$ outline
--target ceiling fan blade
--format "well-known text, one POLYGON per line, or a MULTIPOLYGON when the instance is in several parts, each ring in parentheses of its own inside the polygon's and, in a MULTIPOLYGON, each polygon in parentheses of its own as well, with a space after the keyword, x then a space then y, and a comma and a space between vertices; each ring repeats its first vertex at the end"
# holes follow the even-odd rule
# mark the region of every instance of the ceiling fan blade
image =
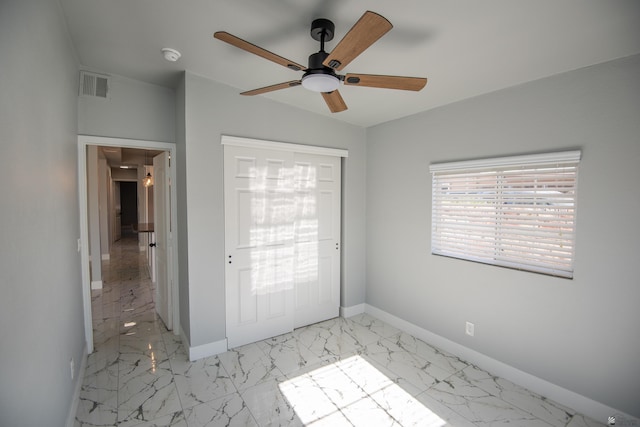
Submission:
POLYGON ((301 80, 295 80, 293 81, 285 82, 256 89, 240 93, 241 95, 250 96, 257 95, 278 90, 297 86, 301 85, 301 80))
POLYGON ((349 73, 345 75, 344 84, 349 85, 393 89, 416 91, 419 91, 424 88, 427 82, 427 78, 379 75, 355 74, 349 73))
POLYGON ((334 113, 341 112, 347 110, 347 107, 345 103, 338 90, 334 90, 334 91, 326 93, 321 93, 324 99, 331 112, 334 113))
POLYGON ((259 56, 295 71, 303 70, 303 71, 307 69, 307 67, 287 59, 237 37, 223 31, 220 31, 213 34, 215 38, 230 44, 236 47, 244 50, 248 52, 259 56))
POLYGON ((337 45, 322 64, 339 71, 390 30, 393 26, 388 20, 380 15, 370 11, 366 11, 362 16, 337 45))

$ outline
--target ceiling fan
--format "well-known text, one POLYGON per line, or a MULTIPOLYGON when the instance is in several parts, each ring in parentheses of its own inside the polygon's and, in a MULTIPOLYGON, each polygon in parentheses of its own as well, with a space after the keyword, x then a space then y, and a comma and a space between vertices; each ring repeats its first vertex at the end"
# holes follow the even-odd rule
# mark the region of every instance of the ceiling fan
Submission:
POLYGON ((348 73, 344 75, 336 74, 354 59, 390 30, 393 26, 385 17, 367 10, 362 16, 330 53, 325 52, 324 47, 325 43, 333 39, 335 27, 332 21, 325 19, 315 19, 311 25, 311 37, 320 43, 320 51, 309 56, 307 67, 275 54, 226 32, 220 31, 214 34, 215 38, 295 71, 304 71, 301 79, 268 86, 244 92, 240 95, 256 95, 301 85, 309 90, 321 93, 330 111, 334 113, 348 109, 338 90, 340 83, 348 85, 416 91, 420 90, 428 83, 426 78, 348 73))

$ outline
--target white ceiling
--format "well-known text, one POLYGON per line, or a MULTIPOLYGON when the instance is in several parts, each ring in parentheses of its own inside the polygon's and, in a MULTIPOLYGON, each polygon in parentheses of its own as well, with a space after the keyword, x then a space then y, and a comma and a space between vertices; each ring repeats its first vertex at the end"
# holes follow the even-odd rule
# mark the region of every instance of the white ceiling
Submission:
POLYGON ((330 113, 320 95, 306 90, 300 86, 263 95, 274 100, 361 126, 370 126, 457 101, 551 75, 630 55, 640 53, 640 0, 373 0, 117 0, 60 0, 80 62, 85 67, 173 88, 182 69, 237 88, 239 92, 301 78, 302 72, 295 72, 212 38, 214 31, 223 30, 298 63, 306 64, 308 55, 319 50, 319 44, 309 36, 311 20, 326 17, 336 24, 336 36, 325 48, 329 52, 367 9, 384 16, 394 25, 393 29, 345 68, 343 72, 428 77, 428 84, 420 93, 348 86, 341 87, 340 91, 349 109, 340 113, 330 113), (177 63, 166 62, 160 53, 163 47, 175 48, 183 54, 177 63))
POLYGON ((123 166, 126 166, 130 169, 137 169, 138 166, 145 165, 153 165, 153 158, 162 152, 158 150, 151 150, 130 148, 98 146, 99 148, 106 159, 109 166, 116 168, 123 166))

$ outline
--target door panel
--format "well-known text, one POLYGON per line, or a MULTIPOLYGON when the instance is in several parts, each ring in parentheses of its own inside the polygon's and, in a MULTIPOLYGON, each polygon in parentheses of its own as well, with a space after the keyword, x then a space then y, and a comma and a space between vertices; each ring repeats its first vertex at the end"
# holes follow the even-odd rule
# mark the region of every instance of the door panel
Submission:
POLYGON ((253 323, 257 322, 257 298, 254 292, 252 292, 251 273, 250 268, 238 269, 238 288, 239 292, 238 299, 239 304, 238 309, 239 319, 236 321, 240 324, 253 323))
POLYGON ((155 256, 156 274, 155 304, 156 310, 159 316, 169 330, 173 329, 171 312, 172 312, 171 304, 170 279, 171 275, 169 270, 170 266, 168 255, 171 251, 171 239, 169 219, 170 217, 170 200, 169 193, 170 189, 169 176, 169 157, 166 151, 153 158, 154 170, 154 183, 153 187, 154 195, 154 228, 155 242, 156 246, 154 252, 155 256))
POLYGON ((332 240, 335 238, 334 233, 333 214, 335 195, 333 191, 320 191, 318 195, 318 240, 332 240))
POLYGON ((330 156, 295 154, 296 172, 296 196, 297 212, 295 232, 296 262, 295 287, 294 327, 299 327, 339 316, 340 268, 340 203, 341 197, 340 158, 330 156))
POLYGON ((336 179, 336 175, 337 171, 334 164, 324 164, 322 163, 318 165, 318 177, 319 181, 324 182, 334 182, 336 179))
POLYGON ((227 340, 230 348, 292 331, 292 296, 293 216, 293 200, 291 187, 293 154, 274 151, 225 146, 225 175, 226 277, 227 340))
POLYGON ((323 305, 331 302, 334 297, 332 283, 333 274, 332 274, 334 263, 332 256, 328 256, 324 257, 321 257, 319 261, 319 269, 318 292, 318 304, 323 305))
POLYGON ((235 178, 251 178, 255 177, 256 167, 256 157, 248 157, 236 156, 234 160, 235 160, 235 178))
POLYGON ((255 192, 248 190, 237 190, 236 201, 237 199, 237 210, 236 214, 237 228, 237 243, 236 241, 237 248, 249 248, 252 246, 251 239, 251 233, 255 228, 256 224, 251 214, 252 210, 252 200, 255 196, 255 192))

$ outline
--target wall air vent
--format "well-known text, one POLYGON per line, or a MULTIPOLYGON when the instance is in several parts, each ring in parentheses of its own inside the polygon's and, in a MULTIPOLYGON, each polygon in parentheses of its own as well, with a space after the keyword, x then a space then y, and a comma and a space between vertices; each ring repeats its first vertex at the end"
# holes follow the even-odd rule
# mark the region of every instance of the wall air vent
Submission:
POLYGON ((95 97, 107 99, 108 98, 109 80, 109 76, 94 73, 86 71, 81 71, 80 74, 79 96, 86 96, 95 97))

